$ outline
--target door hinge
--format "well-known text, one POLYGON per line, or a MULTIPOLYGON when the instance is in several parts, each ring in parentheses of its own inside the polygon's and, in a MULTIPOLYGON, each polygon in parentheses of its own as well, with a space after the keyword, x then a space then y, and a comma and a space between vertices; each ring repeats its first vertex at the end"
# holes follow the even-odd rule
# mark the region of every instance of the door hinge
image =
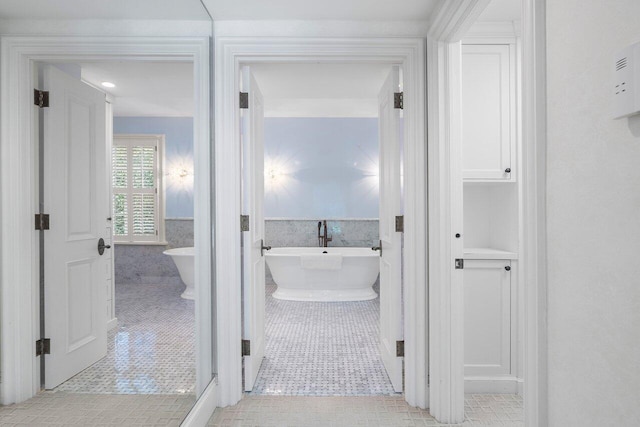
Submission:
POLYGON ((49 214, 48 214, 38 213, 40 214, 35 214, 35 230, 48 230, 50 229, 50 225, 49 214))
POLYGON ((36 89, 34 89, 34 105, 39 106, 37 107, 42 108, 49 107, 49 92, 36 89))
POLYGON ((37 342, 36 343, 36 356, 40 356, 44 354, 50 354, 50 339, 46 338, 35 341, 37 342))
POLYGON ((396 92, 398 93, 394 93, 394 108, 397 109, 403 109, 403 92, 396 92))
POLYGON ((249 231, 249 215, 241 215, 240 221, 241 223, 241 231, 249 231))
POLYGON ((401 341, 396 341, 396 357, 404 357, 404 342, 403 340, 401 341))
POLYGON ((404 232, 404 216, 402 215, 400 216, 396 216, 395 219, 395 231, 398 232, 404 232))
POLYGON ((248 109, 249 107, 249 100, 248 93, 246 92, 240 92, 239 95, 239 108, 242 109, 248 109))
POLYGON ((242 352, 242 356, 250 356, 250 340, 242 340, 241 342, 242 352))
POLYGON ((464 269, 464 259, 455 259, 455 269, 464 269))

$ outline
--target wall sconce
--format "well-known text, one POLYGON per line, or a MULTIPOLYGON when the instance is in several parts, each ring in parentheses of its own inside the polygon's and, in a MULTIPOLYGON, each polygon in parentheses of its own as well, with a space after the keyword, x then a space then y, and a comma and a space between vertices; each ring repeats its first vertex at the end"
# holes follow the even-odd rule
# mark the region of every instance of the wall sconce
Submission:
POLYGON ((168 166, 165 175, 167 188, 176 191, 182 191, 191 192, 193 189, 193 181, 194 175, 192 161, 181 159, 182 160, 171 162, 168 166))

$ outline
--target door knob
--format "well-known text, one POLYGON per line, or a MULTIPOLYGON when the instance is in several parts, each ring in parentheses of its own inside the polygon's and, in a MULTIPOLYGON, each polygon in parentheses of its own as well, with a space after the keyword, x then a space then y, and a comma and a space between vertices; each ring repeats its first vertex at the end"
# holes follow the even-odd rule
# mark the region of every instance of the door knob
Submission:
POLYGON ((109 245, 105 245, 104 239, 102 238, 100 238, 98 242, 98 251, 99 255, 103 255, 105 249, 109 249, 112 247, 109 245))
POLYGON ((265 250, 268 251, 272 249, 272 247, 270 246, 265 246, 264 243, 263 239, 261 239, 261 256, 264 256, 264 252, 265 250))
POLYGON ((371 248, 374 251, 378 251, 380 252, 380 256, 382 256, 382 243, 380 239, 379 244, 379 246, 375 246, 371 248))

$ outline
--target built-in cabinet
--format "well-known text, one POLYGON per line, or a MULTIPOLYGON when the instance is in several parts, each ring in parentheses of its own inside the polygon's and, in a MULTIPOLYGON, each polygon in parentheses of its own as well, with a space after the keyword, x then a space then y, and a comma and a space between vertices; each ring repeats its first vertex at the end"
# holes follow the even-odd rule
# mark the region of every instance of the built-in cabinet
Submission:
MULTIPOLYGON (((517 377, 518 359, 518 323, 517 318, 518 308, 517 259, 465 259, 464 268, 464 358, 465 392, 472 393, 490 392, 495 393, 517 393, 520 382, 517 377)), ((502 254, 496 253, 489 256, 513 257, 516 255, 506 252, 502 254)), ((484 256, 480 253, 472 253, 471 258, 484 256)))
POLYGON ((520 292, 518 276, 518 261, 521 221, 520 184, 516 178, 519 171, 519 120, 517 82, 517 38, 486 38, 463 41, 461 85, 463 209, 464 267, 464 357, 465 393, 516 393, 522 389, 520 335, 520 292))
POLYGON ((462 44, 462 54, 461 97, 463 161, 463 180, 468 181, 516 181, 516 112, 515 105, 516 101, 515 76, 516 69, 515 54, 515 42, 506 44, 462 44))

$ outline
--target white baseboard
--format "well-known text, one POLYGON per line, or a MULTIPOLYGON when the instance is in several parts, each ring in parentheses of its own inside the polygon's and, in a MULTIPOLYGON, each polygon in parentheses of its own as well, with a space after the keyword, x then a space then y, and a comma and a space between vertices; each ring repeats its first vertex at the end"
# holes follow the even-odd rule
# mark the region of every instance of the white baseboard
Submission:
POLYGON ((465 377, 465 382, 464 389, 465 393, 485 393, 508 394, 520 394, 522 389, 522 381, 515 377, 465 377))
POLYGON ((218 400, 217 393, 217 380, 213 379, 206 388, 193 407, 181 424, 181 427, 205 427, 211 417, 216 409, 218 400))
POLYGON ((108 331, 113 329, 117 327, 118 322, 117 318, 113 318, 107 322, 107 329, 108 331))

